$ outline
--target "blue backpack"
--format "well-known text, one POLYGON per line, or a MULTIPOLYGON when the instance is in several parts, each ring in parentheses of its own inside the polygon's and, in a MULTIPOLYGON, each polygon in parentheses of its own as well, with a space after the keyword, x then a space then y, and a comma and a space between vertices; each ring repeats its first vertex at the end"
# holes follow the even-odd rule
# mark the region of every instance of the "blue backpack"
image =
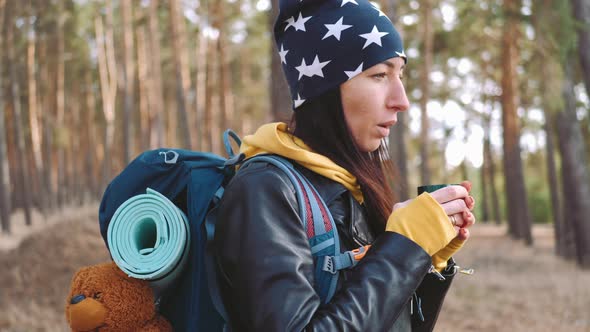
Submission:
MULTIPOLYGON (((175 279, 173 287, 169 287, 163 294, 158 294, 157 304, 161 312, 172 324, 176 331, 220 331, 224 329, 227 316, 219 294, 210 249, 215 230, 216 208, 223 194, 224 189, 235 173, 236 166, 262 161, 272 164, 285 172, 294 185, 299 205, 299 214, 304 223, 315 265, 315 288, 324 304, 329 302, 335 292, 340 270, 354 266, 363 255, 366 248, 340 253, 339 239, 335 223, 325 203, 310 182, 294 168, 290 161, 275 155, 263 155, 244 160, 244 156, 234 154, 230 142, 230 136, 239 146, 240 140, 234 132, 226 131, 223 136, 224 143, 229 159, 209 153, 175 149, 159 149, 144 152, 129 164, 106 188, 99 209, 100 232, 115 261, 121 267, 107 241, 111 220, 122 215, 121 208, 131 200, 148 192, 173 202, 188 225, 186 264, 175 279)), ((153 250, 164 241, 162 235, 147 232, 155 239, 140 240, 155 248, 139 248, 141 258, 149 260, 153 250)))

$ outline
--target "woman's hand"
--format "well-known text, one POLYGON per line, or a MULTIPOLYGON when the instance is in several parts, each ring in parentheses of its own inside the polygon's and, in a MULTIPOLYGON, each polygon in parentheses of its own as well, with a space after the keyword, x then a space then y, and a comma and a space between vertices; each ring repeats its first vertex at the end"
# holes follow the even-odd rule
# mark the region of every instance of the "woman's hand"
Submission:
MULTIPOLYGON (((453 223, 459 239, 462 240, 467 240, 470 235, 468 228, 474 224, 476 219, 472 211, 475 205, 475 199, 469 194, 473 185, 468 181, 464 181, 459 185, 453 185, 439 189, 429 194, 443 207, 445 213, 450 217, 449 221, 453 223)), ((408 200, 394 205, 393 210, 403 207, 409 204, 413 200, 408 200)))

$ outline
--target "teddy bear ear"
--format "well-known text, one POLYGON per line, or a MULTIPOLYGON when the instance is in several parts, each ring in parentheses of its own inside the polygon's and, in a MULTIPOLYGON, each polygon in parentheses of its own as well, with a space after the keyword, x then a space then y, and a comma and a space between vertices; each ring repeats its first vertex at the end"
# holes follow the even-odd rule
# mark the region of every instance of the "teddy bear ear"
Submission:
POLYGON ((110 269, 118 276, 125 279, 129 279, 130 277, 116 265, 116 263, 112 261, 113 262, 105 263, 108 267, 110 269))
POLYGON ((71 285, 72 285, 72 289, 82 280, 86 279, 92 267, 93 266, 87 266, 79 269, 75 272, 72 278, 71 285))

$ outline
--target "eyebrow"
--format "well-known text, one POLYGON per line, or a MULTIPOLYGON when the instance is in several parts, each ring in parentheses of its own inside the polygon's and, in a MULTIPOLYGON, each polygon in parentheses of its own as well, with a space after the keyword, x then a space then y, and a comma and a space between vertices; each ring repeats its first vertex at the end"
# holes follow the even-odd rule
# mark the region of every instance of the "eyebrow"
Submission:
MULTIPOLYGON (((383 64, 393 69, 395 69, 395 64, 394 64, 388 60, 386 60, 380 63, 383 64)), ((401 66, 400 70, 403 70, 405 67, 405 63, 401 66)))

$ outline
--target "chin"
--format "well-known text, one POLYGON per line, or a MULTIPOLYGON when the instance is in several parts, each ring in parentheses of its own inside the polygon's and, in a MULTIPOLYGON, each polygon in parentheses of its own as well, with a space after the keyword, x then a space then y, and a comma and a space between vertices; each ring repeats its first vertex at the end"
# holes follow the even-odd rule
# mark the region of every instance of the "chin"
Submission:
POLYGON ((381 145, 381 140, 378 140, 380 141, 374 143, 372 142, 367 143, 362 146, 359 146, 359 148, 362 152, 369 153, 374 152, 379 149, 379 148, 381 145))

